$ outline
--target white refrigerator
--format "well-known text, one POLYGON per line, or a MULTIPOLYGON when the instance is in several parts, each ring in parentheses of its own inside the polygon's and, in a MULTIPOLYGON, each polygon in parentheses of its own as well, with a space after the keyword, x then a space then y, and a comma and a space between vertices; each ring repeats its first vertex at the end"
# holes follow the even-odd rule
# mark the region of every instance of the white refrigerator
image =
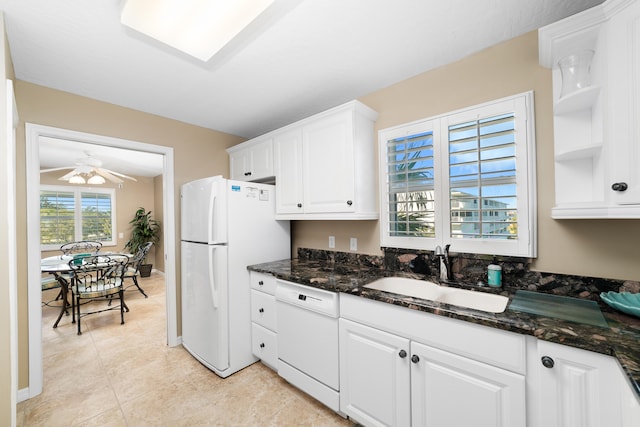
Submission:
POLYGON ((275 221, 275 188, 271 185, 228 180, 216 176, 190 182, 181 186, 181 272, 182 344, 194 357, 218 375, 224 378, 258 360, 252 355, 251 344, 250 295, 250 278, 246 266, 290 257, 290 234, 289 221, 275 221))

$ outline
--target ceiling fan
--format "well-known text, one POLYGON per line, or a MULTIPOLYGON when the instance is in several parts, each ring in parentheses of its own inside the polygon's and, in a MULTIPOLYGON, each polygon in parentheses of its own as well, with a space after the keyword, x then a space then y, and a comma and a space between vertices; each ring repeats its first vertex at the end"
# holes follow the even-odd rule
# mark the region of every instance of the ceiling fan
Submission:
POLYGON ((46 169, 40 170, 40 174, 60 170, 74 169, 57 179, 72 183, 79 184, 84 184, 86 181, 90 184, 101 184, 105 183, 105 178, 115 183, 121 183, 125 182, 121 178, 131 179, 129 180, 138 181, 134 178, 108 169, 102 168, 102 161, 91 156, 90 153, 86 153, 86 157, 77 159, 74 166, 70 166, 46 169))

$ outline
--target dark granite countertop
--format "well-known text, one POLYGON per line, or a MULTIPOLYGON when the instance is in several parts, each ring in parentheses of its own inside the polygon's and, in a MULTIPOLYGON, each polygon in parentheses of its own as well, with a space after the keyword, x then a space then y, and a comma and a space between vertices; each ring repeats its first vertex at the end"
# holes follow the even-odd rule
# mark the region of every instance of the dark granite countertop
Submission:
MULTIPOLYGON (((640 399, 640 319, 617 312, 607 306, 600 306, 609 327, 594 326, 512 310, 508 306, 504 313, 491 313, 380 291, 368 289, 363 286, 380 278, 396 276, 426 279, 423 275, 411 273, 384 270, 379 268, 334 262, 311 260, 287 259, 247 267, 252 271, 270 274, 280 279, 311 286, 322 289, 351 294, 400 306, 513 332, 535 336, 539 339, 613 356, 617 359, 629 378, 631 384, 640 399)), ((485 287, 474 290, 496 293, 509 297, 511 302, 515 294, 515 290, 485 287)))

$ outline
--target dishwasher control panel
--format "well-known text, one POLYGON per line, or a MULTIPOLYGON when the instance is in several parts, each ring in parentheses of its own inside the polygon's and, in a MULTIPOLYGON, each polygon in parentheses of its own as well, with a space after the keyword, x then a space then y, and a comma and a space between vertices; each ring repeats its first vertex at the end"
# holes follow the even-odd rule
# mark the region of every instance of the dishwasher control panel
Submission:
POLYGON ((276 284, 276 300, 332 317, 338 318, 339 314, 338 293, 310 287, 277 279, 276 284))

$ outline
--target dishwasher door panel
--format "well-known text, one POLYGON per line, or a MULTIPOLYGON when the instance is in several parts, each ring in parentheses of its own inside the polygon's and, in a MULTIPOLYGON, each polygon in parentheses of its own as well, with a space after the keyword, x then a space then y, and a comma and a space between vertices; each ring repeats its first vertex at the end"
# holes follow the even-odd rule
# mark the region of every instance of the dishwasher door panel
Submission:
POLYGON ((307 310, 281 301, 277 301, 278 358, 320 382, 335 390, 339 390, 339 364, 338 341, 338 319, 307 310))

